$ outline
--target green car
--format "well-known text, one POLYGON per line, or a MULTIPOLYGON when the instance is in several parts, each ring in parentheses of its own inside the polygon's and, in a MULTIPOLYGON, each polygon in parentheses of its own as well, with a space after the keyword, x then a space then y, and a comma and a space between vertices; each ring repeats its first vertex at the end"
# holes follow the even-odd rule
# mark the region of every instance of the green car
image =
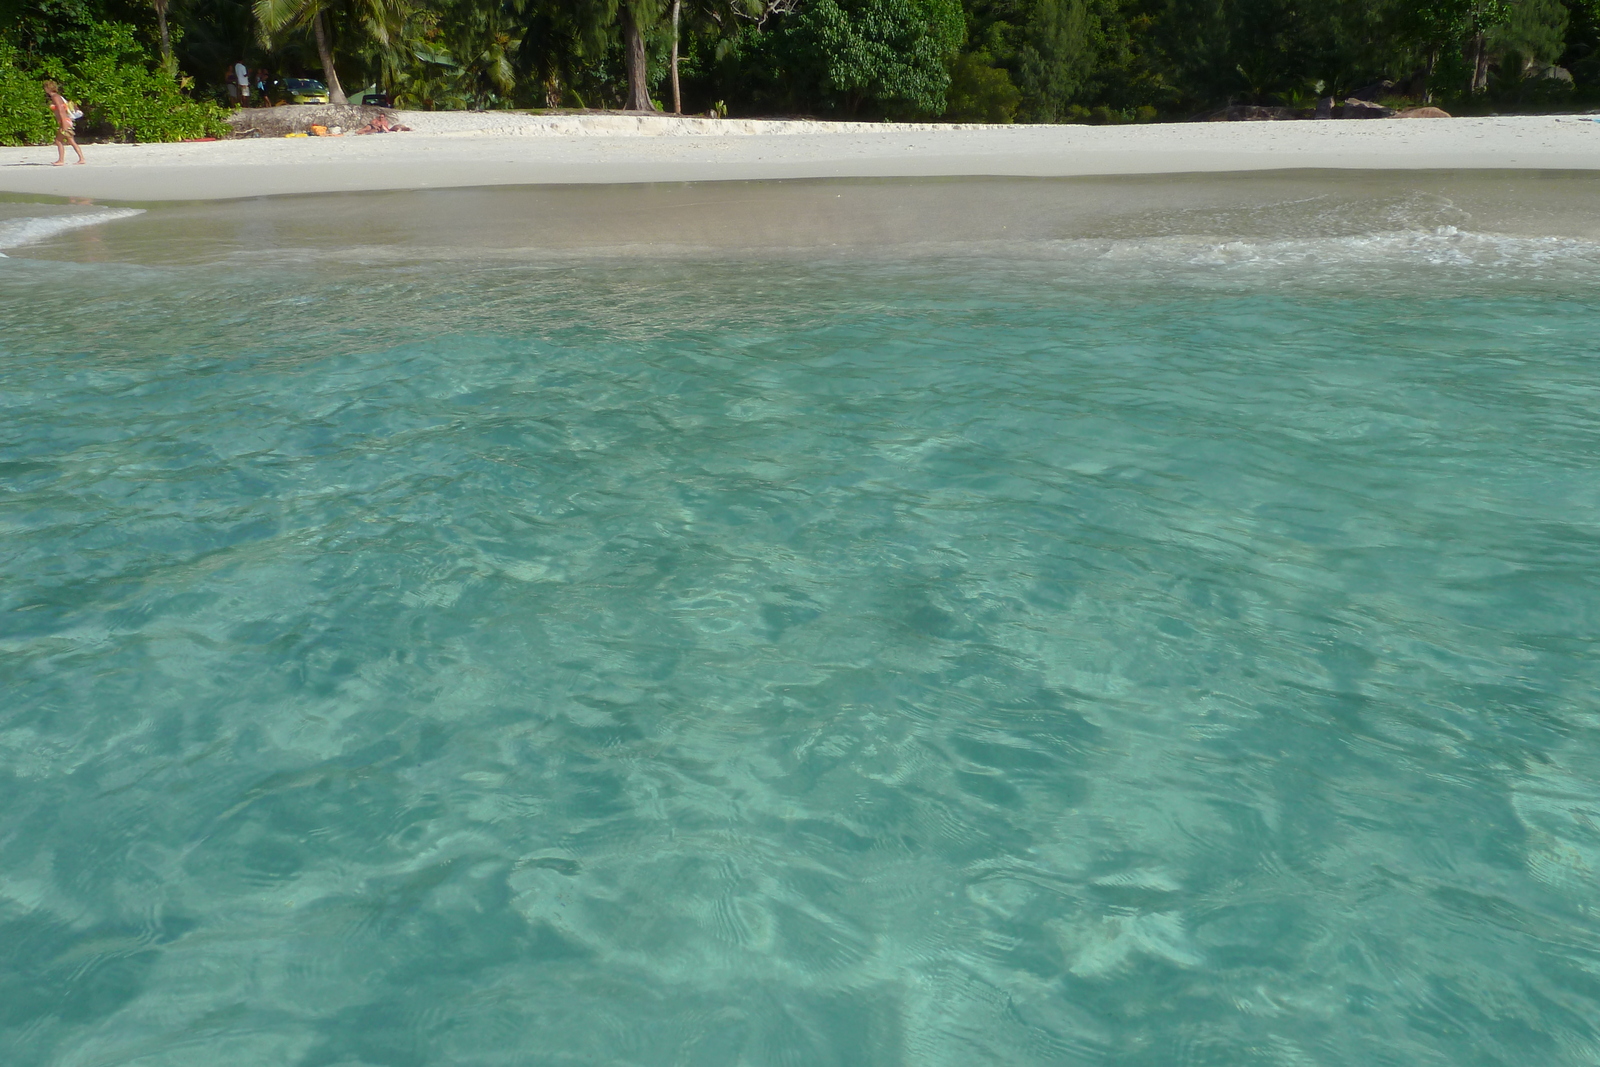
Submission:
POLYGON ((320 80, 300 78, 285 78, 281 84, 281 93, 285 102, 295 104, 327 104, 329 100, 327 87, 320 80))

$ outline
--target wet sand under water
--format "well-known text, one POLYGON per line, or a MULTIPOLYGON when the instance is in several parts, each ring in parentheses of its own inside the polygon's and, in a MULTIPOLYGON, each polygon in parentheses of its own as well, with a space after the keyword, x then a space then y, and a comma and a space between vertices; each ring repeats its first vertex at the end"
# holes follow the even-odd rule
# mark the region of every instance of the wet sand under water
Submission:
POLYGON ((996 252, 1068 241, 1182 237, 1237 239, 1356 237, 1372 233, 1465 231, 1526 237, 1600 239, 1600 174, 1585 172, 1305 172, 1127 177, 859 179, 499 187, 263 197, 231 201, 72 203, 19 196, 0 197, 0 248, 29 257, 183 263, 267 251, 349 259, 557 256, 660 256, 777 253, 875 255, 914 252, 996 252))

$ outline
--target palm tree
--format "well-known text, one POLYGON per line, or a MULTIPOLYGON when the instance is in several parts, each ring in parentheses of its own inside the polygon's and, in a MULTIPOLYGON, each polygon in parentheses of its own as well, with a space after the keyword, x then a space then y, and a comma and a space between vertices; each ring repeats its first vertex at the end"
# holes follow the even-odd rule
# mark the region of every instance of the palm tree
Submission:
POLYGON ((330 41, 329 22, 334 15, 343 15, 342 23, 358 35, 367 46, 381 55, 391 54, 397 47, 410 6, 408 0, 350 0, 342 5, 339 0, 253 0, 253 7, 262 37, 268 39, 291 29, 311 28, 328 88, 330 103, 342 105, 348 102, 336 71, 330 41))
POLYGON ((169 73, 175 73, 175 65, 173 59, 167 16, 169 0, 153 0, 158 20, 163 68, 169 73))
POLYGON ((328 39, 327 22, 327 10, 334 0, 254 0, 253 8, 264 39, 292 28, 301 28, 309 24, 312 29, 321 65, 329 92, 329 102, 338 105, 347 105, 347 100, 338 77, 328 39))
POLYGON ((517 74, 527 83, 543 84, 546 105, 557 108, 568 94, 577 95, 576 86, 606 53, 614 42, 613 30, 618 20, 619 0, 529 0, 514 7, 520 14, 515 34, 524 42, 517 52, 517 74))
MULTIPOLYGON (((647 59, 641 27, 651 25, 662 17, 662 0, 621 0, 625 50, 628 66, 629 95, 625 108, 632 110, 656 110, 648 95, 647 59)), ((759 26, 774 14, 787 14, 797 7, 797 0, 690 0, 690 15, 706 23, 723 24, 723 14, 750 21, 759 26)), ((679 47, 680 21, 683 16, 683 0, 670 0, 671 43, 670 48, 670 79, 674 114, 681 114, 681 94, 679 80, 679 47)))
POLYGON ((671 28, 670 75, 673 102, 672 113, 676 115, 682 113, 679 68, 680 26, 681 0, 671 0, 671 28))
POLYGON ((621 0, 620 10, 628 88, 624 110, 656 111, 648 91, 648 62, 644 31, 660 19, 662 12, 661 0, 621 0))
POLYGON ((522 41, 520 16, 525 5, 519 0, 462 0, 448 9, 443 25, 443 40, 449 53, 459 68, 469 96, 480 109, 489 105, 493 97, 509 98, 515 85, 515 58, 522 41))

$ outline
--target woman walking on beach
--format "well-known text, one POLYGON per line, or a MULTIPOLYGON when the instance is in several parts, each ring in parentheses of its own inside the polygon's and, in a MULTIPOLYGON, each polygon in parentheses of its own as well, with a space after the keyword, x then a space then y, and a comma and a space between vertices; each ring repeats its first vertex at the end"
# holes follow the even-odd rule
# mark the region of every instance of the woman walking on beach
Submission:
POLYGON ((77 164, 86 164, 83 152, 74 137, 74 122, 82 115, 74 104, 63 97, 56 82, 49 80, 45 80, 43 86, 50 108, 56 119, 58 126, 55 138, 55 144, 58 149, 58 160, 52 165, 61 167, 65 162, 66 146, 70 144, 77 155, 77 164))

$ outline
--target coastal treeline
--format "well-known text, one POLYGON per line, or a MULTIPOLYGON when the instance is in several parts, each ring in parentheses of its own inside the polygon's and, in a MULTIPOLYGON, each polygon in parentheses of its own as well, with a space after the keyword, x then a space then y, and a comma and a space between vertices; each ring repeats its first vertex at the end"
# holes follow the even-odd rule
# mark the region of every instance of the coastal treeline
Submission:
POLYGON ((98 109, 90 118, 130 139, 194 136, 218 129, 229 95, 225 80, 236 62, 270 77, 316 77, 337 97, 381 93, 397 106, 428 109, 558 108, 657 110, 723 114, 1022 122, 1132 122, 1194 115, 1232 103, 1301 108, 1363 90, 1366 97, 1441 104, 1457 112, 1561 109, 1600 100, 1600 0, 1131 0, 0 0, 0 140, 46 139, 37 81, 49 76, 98 109))

